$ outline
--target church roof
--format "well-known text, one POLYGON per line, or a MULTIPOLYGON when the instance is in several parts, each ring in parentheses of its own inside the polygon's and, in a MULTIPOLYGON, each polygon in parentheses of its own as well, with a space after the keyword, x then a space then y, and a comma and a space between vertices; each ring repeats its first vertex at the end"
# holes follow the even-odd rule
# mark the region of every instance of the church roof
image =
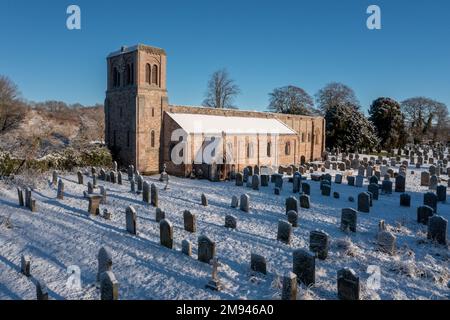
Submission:
POLYGON ((198 114, 180 113, 174 113, 168 112, 167 114, 185 131, 189 134, 194 133, 216 134, 220 134, 223 132, 226 134, 277 134, 298 135, 295 131, 282 122, 274 118, 239 117, 237 116, 225 116, 198 114))

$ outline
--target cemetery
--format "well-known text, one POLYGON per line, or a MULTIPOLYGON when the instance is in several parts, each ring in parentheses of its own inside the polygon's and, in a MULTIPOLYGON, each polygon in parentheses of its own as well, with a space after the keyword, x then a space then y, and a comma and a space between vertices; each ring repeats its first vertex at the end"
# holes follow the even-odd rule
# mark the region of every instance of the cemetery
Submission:
POLYGON ((174 177, 164 172, 160 175, 144 176, 132 167, 120 168, 114 163, 104 168, 78 168, 72 172, 53 171, 32 181, 18 178, 0 181, 0 299, 108 299, 286 299, 293 300, 328 299, 363 300, 396 299, 449 299, 450 269, 448 230, 450 214, 450 183, 449 154, 446 148, 434 149, 426 147, 402 150, 392 157, 340 153, 336 150, 325 152, 320 161, 276 168, 251 168, 235 174, 228 181, 214 182, 204 179, 174 177))

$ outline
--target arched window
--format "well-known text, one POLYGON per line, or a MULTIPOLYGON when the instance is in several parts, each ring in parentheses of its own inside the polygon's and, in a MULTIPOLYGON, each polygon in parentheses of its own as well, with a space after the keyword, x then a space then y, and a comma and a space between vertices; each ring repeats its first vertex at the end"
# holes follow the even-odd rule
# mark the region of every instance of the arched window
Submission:
POLYGON ((155 133, 152 129, 151 134, 151 138, 150 136, 151 142, 151 146, 152 148, 155 147, 155 133))
POLYGON ((147 63, 146 66, 146 77, 145 79, 146 83, 151 84, 151 68, 150 64, 147 63))
POLYGON ((271 142, 268 142, 267 145, 267 157, 271 157, 271 152, 272 146, 271 142))
POLYGON ((290 155, 291 150, 289 149, 291 149, 290 142, 286 142, 285 147, 285 155, 290 155))
POLYGON ((113 75, 112 73, 113 79, 113 87, 119 87, 120 85, 120 74, 115 66, 113 69, 113 75))
POLYGON ((301 140, 303 144, 305 141, 305 134, 303 131, 301 134, 301 140))
POLYGON ((152 108, 152 117, 156 116, 155 115, 154 108, 152 108))
POLYGON ((152 70, 152 84, 154 84, 158 85, 158 67, 157 65, 153 65, 152 70))

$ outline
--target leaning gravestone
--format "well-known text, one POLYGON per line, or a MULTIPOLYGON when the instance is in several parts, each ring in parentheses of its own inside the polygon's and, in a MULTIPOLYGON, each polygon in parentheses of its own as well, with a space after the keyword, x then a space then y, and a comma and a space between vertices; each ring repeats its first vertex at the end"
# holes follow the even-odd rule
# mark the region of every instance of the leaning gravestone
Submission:
POLYGON ((248 195, 246 194, 242 194, 240 198, 240 210, 241 210, 245 212, 249 212, 249 199, 250 199, 248 195))
POLYGON ((100 284, 101 300, 118 300, 119 298, 119 292, 118 294, 119 287, 119 283, 116 278, 112 271, 106 271, 100 275, 100 284))
POLYGON ((98 260, 98 264, 97 281, 100 281, 100 275, 104 272, 113 270, 112 269, 112 256, 110 251, 108 248, 102 247, 99 251, 97 258, 98 260))
POLYGON ((264 274, 267 274, 267 264, 266 259, 262 256, 257 254, 251 253, 251 262, 250 264, 251 270, 264 274))
POLYGON ((349 230, 353 232, 356 232, 357 220, 357 212, 355 209, 351 208, 343 208, 341 212, 341 230, 345 231, 349 230))
POLYGON ((137 234, 136 221, 137 216, 136 213, 135 209, 131 206, 128 206, 126 209, 126 230, 130 233, 135 235, 137 234))
POLYGON ((160 241, 161 245, 170 249, 174 248, 173 247, 173 226, 168 220, 164 219, 160 221, 160 241))
POLYGON ((196 222, 196 218, 195 214, 192 214, 189 210, 185 210, 183 213, 184 223, 184 229, 189 232, 194 233, 196 232, 196 227, 197 223, 196 222))
POLYGON ((328 234, 322 231, 311 231, 310 234, 310 242, 309 249, 310 251, 315 253, 317 257, 321 260, 325 260, 328 256, 329 244, 330 243, 328 234))
POLYGON ((442 217, 437 215, 430 217, 428 223, 428 229, 427 238, 432 240, 435 241, 440 244, 445 245, 447 244, 447 233, 448 221, 442 217))
POLYGON ((293 273, 296 274, 298 282, 302 282, 304 285, 309 286, 315 283, 315 255, 303 249, 298 249, 293 252, 293 273))
POLYGON ((277 240, 287 244, 289 245, 290 243, 292 231, 292 227, 291 224, 285 221, 281 220, 279 220, 278 223, 278 229, 277 236, 277 240))
POLYGON ((349 268, 345 268, 339 270, 337 274, 337 282, 338 298, 341 300, 359 300, 360 290, 360 285, 359 278, 353 270, 349 268))
POLYGON ((216 248, 215 242, 212 241, 206 236, 203 235, 198 237, 198 260, 202 262, 209 263, 211 259, 215 258, 215 246, 216 248))

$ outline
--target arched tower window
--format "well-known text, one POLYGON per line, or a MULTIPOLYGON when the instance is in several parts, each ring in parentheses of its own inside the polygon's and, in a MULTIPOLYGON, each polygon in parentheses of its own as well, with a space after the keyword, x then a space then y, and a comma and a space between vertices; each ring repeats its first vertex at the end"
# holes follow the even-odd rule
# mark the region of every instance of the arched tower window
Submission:
POLYGON ((147 63, 146 66, 146 77, 145 79, 146 83, 151 84, 151 68, 150 64, 147 63))
POLYGON ((113 81, 113 87, 119 87, 120 85, 120 74, 117 68, 115 66, 113 69, 113 75, 112 73, 113 81))
POLYGON ((152 148, 155 147, 155 133, 152 129, 151 134, 150 140, 151 144, 150 142, 152 148))
POLYGON ((152 84, 158 85, 158 67, 157 65, 153 65, 152 70, 152 75, 151 73, 152 79, 152 84))

